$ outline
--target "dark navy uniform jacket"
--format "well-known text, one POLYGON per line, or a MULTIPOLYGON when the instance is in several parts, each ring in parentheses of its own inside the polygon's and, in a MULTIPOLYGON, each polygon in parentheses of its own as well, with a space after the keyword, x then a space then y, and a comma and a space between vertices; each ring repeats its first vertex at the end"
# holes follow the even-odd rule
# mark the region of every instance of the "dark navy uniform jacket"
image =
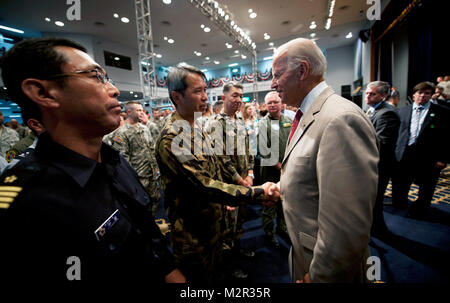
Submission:
POLYGON ((173 258, 166 241, 151 215, 151 202, 135 171, 119 153, 104 143, 101 149, 101 163, 85 157, 54 142, 45 132, 40 138, 34 153, 22 160, 0 177, 0 279, 20 278, 27 279, 47 279, 66 280, 68 272, 74 274, 72 265, 78 265, 82 280, 138 279, 142 281, 162 282, 165 275, 174 269, 173 258), (72 261, 71 256, 78 258, 79 262, 72 261))

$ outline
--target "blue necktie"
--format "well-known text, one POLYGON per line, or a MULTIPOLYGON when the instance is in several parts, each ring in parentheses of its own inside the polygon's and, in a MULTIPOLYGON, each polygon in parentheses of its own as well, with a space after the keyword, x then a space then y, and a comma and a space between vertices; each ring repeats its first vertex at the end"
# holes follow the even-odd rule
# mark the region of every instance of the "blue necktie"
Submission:
POLYGON ((409 136, 408 147, 416 142, 419 130, 419 126, 421 111, 423 110, 423 106, 419 106, 414 111, 411 123, 410 138, 409 136))

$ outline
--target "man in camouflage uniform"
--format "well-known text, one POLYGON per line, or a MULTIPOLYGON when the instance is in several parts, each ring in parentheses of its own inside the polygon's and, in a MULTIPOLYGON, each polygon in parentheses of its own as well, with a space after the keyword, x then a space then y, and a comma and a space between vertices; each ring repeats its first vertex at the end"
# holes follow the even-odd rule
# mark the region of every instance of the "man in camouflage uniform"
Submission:
MULTIPOLYGON (((249 136, 245 127, 243 119, 236 114, 242 105, 243 87, 241 84, 230 82, 224 86, 223 91, 224 96, 223 109, 209 124, 208 132, 215 145, 217 151, 222 152, 219 157, 223 170, 223 174, 226 182, 232 183, 248 187, 253 185, 253 178, 254 156, 250 152, 249 136)), ((227 234, 225 244, 225 249, 231 249, 231 255, 237 256, 242 255, 248 257, 253 257, 256 253, 240 248, 240 239, 243 233, 243 224, 245 220, 246 210, 246 204, 243 204, 236 208, 228 208, 226 215, 226 222, 227 234)), ((248 275, 243 270, 237 267, 234 275, 243 277, 248 275)))
POLYGON ((17 142, 19 141, 19 137, 18 133, 14 130, 7 127, 3 125, 4 120, 4 116, 2 111, 0 111, 0 155, 1 157, 5 157, 6 152, 17 142))
POLYGON ((156 143, 157 138, 159 137, 160 130, 157 125, 157 124, 150 120, 147 114, 145 113, 143 113, 141 121, 142 125, 147 126, 150 131, 151 134, 153 139, 153 143, 156 143))
POLYGON ((119 127, 110 133, 104 136, 102 140, 104 142, 110 145, 113 145, 113 139, 115 136, 117 132, 125 123, 125 121, 123 115, 120 115, 120 122, 119 127))
POLYGON ((155 123, 157 126, 159 131, 161 131, 163 127, 164 126, 163 121, 164 120, 162 116, 161 117, 161 113, 157 108, 153 108, 155 109, 152 109, 152 116, 151 121, 155 123))
POLYGON ((169 95, 177 110, 171 115, 163 129, 156 145, 156 156, 161 172, 168 217, 172 225, 171 240, 175 258, 175 263, 186 276, 188 281, 208 283, 217 282, 218 275, 222 272, 220 266, 222 249, 223 213, 225 205, 231 205, 236 206, 243 202, 258 201, 266 200, 273 204, 279 198, 277 186, 269 183, 256 187, 247 187, 224 183, 218 158, 211 149, 211 145, 208 136, 194 122, 194 112, 198 115, 205 111, 207 98, 205 76, 201 71, 194 67, 182 63, 170 70, 167 78, 169 95))
MULTIPOLYGON (((292 120, 282 113, 282 104, 277 92, 271 91, 265 97, 265 103, 269 113, 259 121, 258 127, 259 129, 258 140, 267 150, 258 149, 258 153, 263 160, 261 167, 261 182, 272 182, 276 183, 280 181, 281 163, 284 156, 286 144, 289 137, 292 124, 292 120), (276 142, 272 142, 272 139, 278 140, 276 142), (273 146, 271 144, 278 144, 273 146)), ((277 228, 276 226, 277 233, 281 235, 287 239, 287 231, 281 203, 269 208, 263 206, 262 211, 262 225, 268 239, 274 247, 279 247, 279 243, 274 234, 274 218, 276 218, 277 228)))
POLYGON ((142 105, 138 102, 134 101, 130 101, 125 106, 128 117, 126 122, 122 127, 118 129, 114 137, 112 146, 119 151, 136 171, 142 184, 146 189, 153 201, 152 208, 152 214, 155 215, 158 208, 161 196, 160 189, 160 172, 155 157, 154 144, 152 136, 148 128, 139 123, 144 113, 142 105))
POLYGON ((10 120, 11 126, 11 128, 15 130, 19 135, 19 138, 22 139, 29 135, 30 131, 31 130, 27 127, 20 125, 18 121, 16 119, 12 119, 10 120))

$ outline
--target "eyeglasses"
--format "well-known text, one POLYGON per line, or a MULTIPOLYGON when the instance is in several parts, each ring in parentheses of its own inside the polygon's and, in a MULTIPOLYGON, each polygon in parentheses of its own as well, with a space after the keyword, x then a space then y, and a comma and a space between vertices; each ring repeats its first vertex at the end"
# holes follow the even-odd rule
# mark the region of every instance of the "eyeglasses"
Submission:
POLYGON ((84 74, 91 73, 95 72, 95 76, 101 83, 105 84, 108 82, 114 85, 114 81, 110 79, 106 73, 98 69, 93 69, 91 70, 82 71, 78 71, 71 73, 67 73, 52 75, 45 78, 48 80, 65 77, 74 76, 79 76, 84 74))

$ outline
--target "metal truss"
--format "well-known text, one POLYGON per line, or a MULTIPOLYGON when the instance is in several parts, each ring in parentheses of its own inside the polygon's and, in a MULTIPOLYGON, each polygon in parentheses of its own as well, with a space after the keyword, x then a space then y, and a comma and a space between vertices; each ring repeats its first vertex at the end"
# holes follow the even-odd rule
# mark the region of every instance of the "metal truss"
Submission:
POLYGON ((156 72, 153 47, 153 39, 151 23, 151 19, 150 0, 135 0, 136 23, 139 55, 139 63, 140 83, 144 98, 151 99, 156 98, 156 72))
POLYGON ((258 79, 257 62, 256 45, 244 31, 238 27, 235 21, 230 18, 230 14, 219 5, 218 2, 211 0, 186 0, 189 2, 195 7, 205 16, 208 18, 227 35, 235 41, 240 47, 242 49, 252 57, 252 71, 254 76, 253 89, 253 99, 257 101, 257 77, 258 79))

